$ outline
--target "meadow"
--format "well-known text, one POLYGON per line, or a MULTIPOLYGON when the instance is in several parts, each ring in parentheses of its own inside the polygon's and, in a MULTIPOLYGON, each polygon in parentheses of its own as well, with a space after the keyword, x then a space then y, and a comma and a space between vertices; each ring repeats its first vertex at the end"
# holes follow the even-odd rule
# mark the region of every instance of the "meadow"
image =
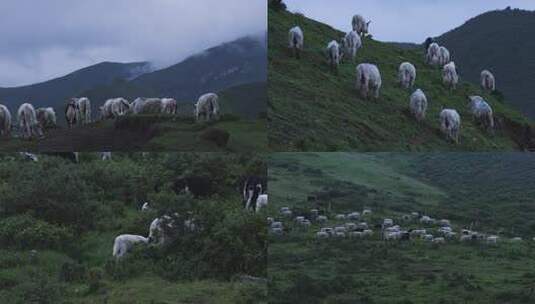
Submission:
POLYGON ((531 200, 533 192, 533 156, 522 153, 280 153, 271 157, 269 163, 269 184, 272 205, 268 209, 269 215, 284 222, 284 235, 270 234, 268 253, 269 303, 533 303, 535 299, 533 279, 535 275, 534 243, 535 227, 533 219, 535 209, 531 200), (380 237, 380 224, 384 218, 392 218, 405 228, 416 228, 422 226, 416 222, 403 222, 402 217, 413 212, 426 214, 438 219, 449 219, 454 229, 468 228, 489 234, 499 235, 500 239, 497 245, 489 245, 484 242, 462 242, 448 239, 445 244, 434 244, 420 240, 384 242, 380 237), (373 237, 362 239, 338 239, 316 240, 315 233, 322 227, 345 223, 333 220, 335 214, 362 210, 369 207, 373 214, 364 219, 374 231, 373 237), (310 209, 316 208, 332 220, 324 226, 314 222, 308 230, 303 230, 290 219, 284 219, 279 213, 280 207, 291 207, 294 216, 303 215, 310 217, 310 209), (523 241, 513 242, 511 237, 522 237, 523 241))
POLYGON ((16 153, 0 154, 0 303, 266 303, 266 268, 267 238, 264 218, 243 210, 241 195, 239 191, 240 182, 244 176, 265 174, 266 166, 263 156, 217 153, 113 153, 112 160, 103 161, 94 153, 81 153, 79 163, 54 155, 38 155, 39 160, 35 162, 24 160, 16 153), (170 244, 161 247, 153 245, 137 246, 119 262, 112 257, 113 239, 120 234, 136 234, 147 236, 149 225, 154 218, 175 212, 193 217, 201 229, 195 232, 180 231, 170 244), (176 181, 188 177, 202 178, 207 186, 201 194, 186 193, 177 187, 176 181), (144 212, 139 211, 144 201, 150 202, 151 210, 144 212))

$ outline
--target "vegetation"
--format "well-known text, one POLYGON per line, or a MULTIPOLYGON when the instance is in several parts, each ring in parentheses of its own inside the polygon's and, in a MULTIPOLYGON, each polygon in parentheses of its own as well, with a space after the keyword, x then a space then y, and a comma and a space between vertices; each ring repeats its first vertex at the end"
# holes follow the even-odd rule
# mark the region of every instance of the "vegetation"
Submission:
POLYGON ((264 217, 243 210, 238 182, 245 176, 266 174, 266 166, 261 156, 214 153, 193 154, 165 153, 154 153, 144 157, 139 153, 114 153, 112 161, 101 161, 94 153, 81 153, 79 164, 60 157, 39 155, 39 162, 22 161, 17 154, 4 154, 0 156, 0 279, 0 302, 7 303, 264 303, 267 290, 262 278, 266 277, 266 256, 267 244, 264 217), (195 232, 178 229, 172 243, 162 247, 152 245, 135 247, 123 260, 117 262, 111 257, 114 238, 121 233, 136 234, 147 236, 150 223, 155 217, 179 212, 179 219, 193 217, 200 229, 195 232), (208 191, 199 196, 185 193, 175 186, 178 179, 196 177, 209 184, 208 191), (149 200, 151 211, 140 212, 140 205, 149 200), (259 280, 245 280, 243 276, 250 276, 259 280))
POLYGON ((373 226, 387 217, 400 221, 401 215, 415 211, 425 213, 439 219, 448 218, 457 229, 470 226, 475 230, 500 235, 502 241, 496 247, 478 243, 466 244, 451 240, 441 247, 419 241, 386 243, 377 235, 367 240, 339 240, 315 241, 314 234, 321 227, 315 224, 307 231, 301 231, 289 221, 285 222, 285 233, 282 237, 271 236, 268 255, 269 303, 531 303, 535 301, 533 277, 535 243, 531 239, 535 234, 534 209, 532 205, 533 155, 520 153, 481 153, 407 154, 385 153, 370 154, 336 153, 278 153, 270 158, 269 181, 271 200, 269 213, 278 218, 278 208, 285 206, 291 207, 295 215, 307 214, 311 208, 318 208, 332 219, 335 214, 371 208, 374 214, 366 221, 373 226), (512 244, 506 239, 520 235, 525 241, 512 244))
MULTIPOLYGON (((269 42, 268 46, 269 112, 270 121, 269 143, 271 148, 277 151, 466 151, 513 150, 526 148, 531 142, 530 122, 506 104, 499 94, 485 94, 478 86, 462 81, 454 92, 449 90, 442 84, 440 69, 425 65, 422 50, 402 48, 391 44, 376 41, 369 37, 363 39, 363 48, 357 53, 357 62, 367 62, 377 64, 382 75, 383 83, 379 101, 362 100, 355 88, 355 64, 345 60, 337 73, 331 72, 326 62, 324 49, 329 41, 343 37, 344 33, 329 26, 287 11, 269 8, 269 42), (413 62, 417 69, 416 88, 421 88, 427 96, 429 103, 427 118, 424 123, 417 123, 408 111, 409 97, 412 92, 402 89, 397 82, 398 66, 405 61, 413 62), (468 110, 466 97, 468 95, 482 95, 493 107, 498 125, 495 134, 489 134, 475 124, 468 110), (447 142, 439 130, 438 116, 442 106, 456 108, 462 117, 461 143, 457 145, 447 142), (288 29, 298 24, 303 30, 305 37, 305 48, 300 60, 293 58, 288 48, 288 29)), ((462 77, 464 69, 462 63, 458 67, 462 77)))

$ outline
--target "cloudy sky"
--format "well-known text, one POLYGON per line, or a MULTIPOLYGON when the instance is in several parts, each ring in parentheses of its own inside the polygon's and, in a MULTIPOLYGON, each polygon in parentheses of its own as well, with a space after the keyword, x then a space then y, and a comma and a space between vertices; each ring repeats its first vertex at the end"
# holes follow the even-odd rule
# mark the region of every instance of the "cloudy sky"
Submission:
POLYGON ((0 0, 0 87, 9 87, 30 84, 61 76, 80 68, 104 61, 126 62, 139 61, 151 61, 159 67, 170 65, 207 48, 248 35, 267 32, 267 8, 266 1, 236 0, 223 1, 219 0, 94 0, 88 1, 76 0, 0 0))
POLYGON ((289 10, 301 12, 308 17, 328 24, 338 29, 346 31, 351 28, 351 17, 355 14, 360 14, 372 21, 370 25, 370 32, 376 40, 387 41, 410 42, 420 43, 430 36, 437 36, 461 25, 470 18, 490 10, 499 9, 504 9, 508 6, 530 10, 535 10, 535 0, 529 0, 438 0, 338 0, 334 1, 320 0, 285 0, 289 10))

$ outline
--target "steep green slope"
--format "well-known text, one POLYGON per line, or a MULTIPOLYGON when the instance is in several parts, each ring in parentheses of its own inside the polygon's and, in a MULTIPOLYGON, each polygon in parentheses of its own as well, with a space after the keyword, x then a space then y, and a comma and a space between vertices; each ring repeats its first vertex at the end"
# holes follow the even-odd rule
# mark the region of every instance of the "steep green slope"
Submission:
POLYGON ((329 41, 342 37, 343 33, 316 21, 284 11, 269 10, 268 72, 269 90, 270 144, 273 150, 321 151, 344 150, 373 151, 484 150, 514 150, 524 146, 526 138, 524 130, 529 128, 527 120, 495 97, 485 94, 476 86, 462 82, 456 91, 451 92, 442 85, 440 70, 424 65, 422 51, 403 49, 367 38, 363 42, 364 46, 357 55, 357 61, 377 64, 382 74, 383 86, 378 102, 361 100, 355 88, 355 63, 343 62, 337 75, 329 71, 323 51, 329 41), (412 92, 401 89, 397 83, 397 70, 402 61, 411 61, 417 68, 416 88, 421 88, 426 93, 429 103, 426 122, 419 124, 408 114, 409 97, 412 92), (494 135, 487 134, 474 124, 468 112, 466 96, 476 94, 484 96, 495 110, 499 128, 494 135), (442 105, 455 108, 459 111, 463 119, 460 144, 456 145, 447 142, 439 132, 438 115, 442 105), (292 58, 287 46, 288 29, 296 25, 302 26, 305 37, 305 51, 300 61, 292 58))
POLYGON ((530 118, 535 118, 535 95, 532 90, 535 79, 535 40, 526 38, 535 36, 535 12, 515 9, 507 9, 487 12, 471 19, 461 26, 438 37, 437 41, 449 48, 453 55, 453 59, 462 67, 461 76, 465 79, 479 85, 480 73, 484 68, 492 71, 496 77, 497 87, 506 97, 506 102, 512 105, 530 118))
POLYGON ((269 176, 270 195, 274 198, 268 214, 284 221, 285 232, 282 237, 270 237, 268 272, 271 282, 269 289, 270 303, 534 303, 535 297, 532 292, 535 262, 533 255, 535 244, 531 239, 535 232, 535 209, 528 199, 532 196, 533 164, 535 155, 520 153, 483 153, 403 154, 389 153, 367 154, 329 153, 282 153, 271 157, 269 176), (502 241, 496 246, 487 246, 481 243, 465 244, 452 240, 441 246, 434 246, 418 240, 388 243, 380 240, 376 225, 386 217, 393 218, 404 227, 415 228, 421 226, 415 222, 401 222, 401 215, 414 211, 424 212, 436 218, 449 218, 455 230, 472 225, 473 229, 489 233, 499 233, 502 241), (376 233, 371 239, 333 239, 323 242, 315 241, 314 234, 321 227, 314 223, 308 231, 301 230, 289 219, 282 219, 277 210, 285 205, 291 207, 295 215, 307 215, 309 208, 318 208, 332 219, 323 228, 346 222, 333 220, 335 214, 362 210, 365 206, 373 209, 373 215, 365 219, 376 233), (513 236, 521 236, 525 241, 516 244, 505 240, 513 236), (308 196, 315 196, 317 200, 309 200, 308 196))

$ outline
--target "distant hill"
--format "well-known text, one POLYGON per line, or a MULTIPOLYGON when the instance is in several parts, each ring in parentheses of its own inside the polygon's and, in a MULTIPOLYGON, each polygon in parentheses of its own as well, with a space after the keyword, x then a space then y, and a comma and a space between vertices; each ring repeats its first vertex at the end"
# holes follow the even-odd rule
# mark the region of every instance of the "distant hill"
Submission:
POLYGON ((151 71, 151 66, 148 62, 126 63, 103 62, 98 64, 81 69, 59 78, 36 84, 18 87, 8 88, 0 88, 0 103, 6 104, 14 111, 18 106, 24 102, 31 102, 35 107, 50 106, 57 108, 62 107, 66 99, 78 95, 78 94, 95 86, 110 84, 120 79, 132 79, 144 73, 151 71))
POLYGON ((497 83, 497 89, 506 96, 506 101, 521 111, 530 118, 535 118, 535 95, 533 88, 535 81, 535 26, 535 12, 516 9, 507 9, 488 12, 471 19, 461 26, 440 36, 436 39, 450 49, 453 59, 457 64, 461 78, 475 83, 479 83, 480 72, 484 69, 488 69, 494 73, 497 83))
POLYGON ((130 81, 120 80, 111 84, 98 86, 83 93, 91 99, 101 103, 106 99, 115 96, 122 96, 128 99, 133 99, 140 96, 161 97, 172 97, 180 101, 194 102, 201 94, 211 91, 216 92, 243 84, 259 82, 265 82, 267 77, 266 45, 264 40, 257 37, 246 37, 207 50, 170 67, 142 75, 130 81))
MULTIPOLYGON (((355 64, 346 60, 341 64, 337 73, 332 72, 327 65, 324 50, 328 42, 343 35, 340 31, 326 24, 287 11, 270 9, 268 14, 269 22, 268 72, 269 84, 268 114, 270 119, 270 148, 279 151, 475 151, 532 149, 534 134, 529 120, 497 94, 484 93, 478 86, 464 80, 465 67, 462 61, 458 64, 462 78, 456 90, 450 91, 442 83, 441 71, 424 63, 423 49, 409 49, 367 38, 363 39, 363 48, 358 51, 357 63, 372 63, 378 65, 382 78, 382 86, 379 101, 363 100, 355 88, 355 64), (414 89, 421 88, 427 96, 429 104, 426 121, 419 124, 409 113, 408 108, 411 91, 400 88, 397 77, 399 65, 405 61, 413 62, 418 71, 414 89), (474 94, 483 96, 493 108, 498 126, 495 134, 488 134, 474 122, 467 106, 467 97, 474 94), (438 117, 442 107, 454 108, 460 113, 462 121, 460 144, 453 144, 447 141, 440 130, 438 117), (300 61, 292 57, 287 45, 288 29, 298 24, 305 33, 305 48, 300 61)), ((500 35, 496 35, 495 43, 501 43, 500 35)), ((453 51, 454 59, 463 56, 453 51)))

